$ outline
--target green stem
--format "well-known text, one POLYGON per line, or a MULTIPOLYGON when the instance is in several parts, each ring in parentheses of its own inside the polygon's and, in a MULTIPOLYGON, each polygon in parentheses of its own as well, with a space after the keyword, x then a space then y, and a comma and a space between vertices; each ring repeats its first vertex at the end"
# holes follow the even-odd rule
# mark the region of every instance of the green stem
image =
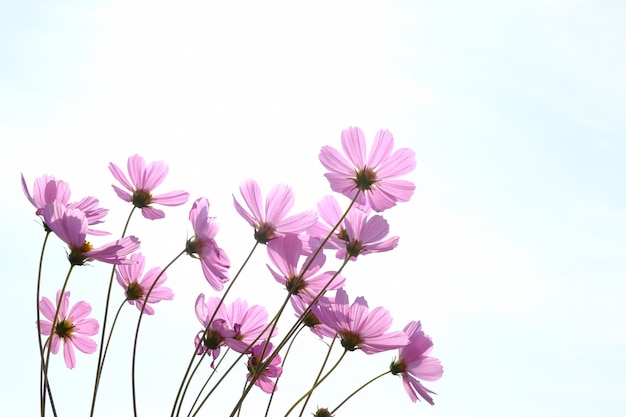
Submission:
MULTIPOLYGON (((115 272, 116 265, 113 265, 109 281, 106 299, 103 319, 101 340, 100 345, 96 372, 90 413, 90 417, 93 417, 98 389, 103 368, 104 362, 104 345, 106 334, 106 330, 108 314, 112 289, 113 280, 115 272)), ((125 236, 132 216, 136 208, 137 207, 133 206, 126 221, 121 238, 125 236)), ((113 326, 109 332, 109 341, 113 330, 113 326)))
POLYGON ((391 373, 391 370, 388 370, 373 378, 368 381, 362 385, 358 388, 341 402, 339 405, 332 410, 331 415, 333 414, 352 397, 356 394, 361 390, 371 383, 385 375, 391 373))
POLYGON ((40 389, 39 387, 41 416, 45 416, 45 398, 46 400, 45 390, 47 390, 50 401, 51 408, 54 416, 57 416, 56 410, 49 382, 44 386, 43 369, 45 361, 44 354, 44 347, 41 338, 41 324, 40 326, 41 314, 39 304, 41 285, 43 262, 43 258, 48 239, 51 232, 46 226, 44 228, 46 232, 42 246, 39 260, 37 281, 36 290, 36 305, 37 327, 38 337, 37 337, 40 355, 40 389))
MULTIPOLYGON (((218 362, 196 396, 190 408, 188 415, 190 417, 194 408, 200 399, 202 393, 206 388, 206 387, 222 363, 226 356, 230 351, 228 348, 220 358, 218 362)), ((201 360, 206 356, 206 351, 205 354, 201 360)), ((186 389, 188 387, 190 380, 189 380, 186 389)), ((180 406, 178 411, 180 413, 180 406)), ((197 367, 194 370, 195 373, 195 370, 197 367)))
POLYGON ((156 286, 160 279, 170 266, 182 256, 186 253, 186 249, 183 250, 170 261, 163 269, 156 278, 149 289, 145 296, 145 301, 142 305, 136 329, 133 346, 131 373, 131 388, 132 392, 133 416, 137 417, 136 388, 135 374, 138 339, 140 327, 145 308, 148 303, 149 297, 152 291, 156 286))
MULTIPOLYGON (((254 246, 227 287, 209 321, 203 334, 200 339, 202 341, 210 329, 210 327, 219 309, 224 302, 226 296, 230 291, 236 281, 251 258, 259 242, 255 242, 254 246)), ((171 417, 177 416, 178 417, 182 406, 182 403, 184 399, 183 388, 188 377, 194 361, 197 355, 198 347, 195 347, 179 387, 171 412, 171 417), (178 410, 176 409, 178 404, 178 410)))
MULTIPOLYGON (((310 312, 311 308, 325 293, 327 289, 345 266, 350 258, 348 254, 341 267, 313 300, 298 319, 284 338, 264 362, 260 368, 258 375, 254 375, 234 409, 229 417, 233 417, 238 407, 240 407, 248 393, 249 393, 254 383, 265 367, 267 367, 288 341, 293 335, 298 326, 303 322, 304 318, 310 312)), ((337 228, 341 225, 348 213, 354 205, 361 191, 359 189, 348 207, 332 229, 318 247, 302 270, 302 275, 306 272, 317 256, 321 253, 324 246, 333 235, 337 228)))
POLYGON ((309 396, 310 396, 314 389, 315 389, 334 371, 345 356, 348 350, 344 350, 344 351, 335 364, 325 375, 314 384, 312 388, 299 398, 286 413, 284 417, 287 417, 300 402, 309 396))
POLYGON ((337 339, 336 335, 330 344, 326 355, 318 374, 309 393, 304 402, 300 413, 298 417, 302 417, 307 404, 310 399, 314 389, 316 387, 330 356, 331 351, 334 344, 337 339))
MULTIPOLYGON (((301 325, 294 336, 291 340, 285 354, 282 359, 282 366, 284 370, 284 368, 286 360, 296 338, 299 334, 305 327, 304 325, 301 325)), ((271 404, 275 394, 276 390, 275 390, 270 394, 270 398, 266 409, 265 417, 268 417, 271 404)), ((276 379, 275 384, 277 385, 282 375, 282 372, 276 379)))
POLYGON ((52 338, 54 334, 57 322, 59 310, 60 305, 64 295, 71 273, 75 265, 71 264, 58 297, 56 305, 55 314, 51 324, 51 329, 50 334, 46 343, 48 345, 47 350, 46 357, 43 369, 43 377, 44 379, 43 384, 48 390, 48 370, 49 362, 51 351, 52 338))

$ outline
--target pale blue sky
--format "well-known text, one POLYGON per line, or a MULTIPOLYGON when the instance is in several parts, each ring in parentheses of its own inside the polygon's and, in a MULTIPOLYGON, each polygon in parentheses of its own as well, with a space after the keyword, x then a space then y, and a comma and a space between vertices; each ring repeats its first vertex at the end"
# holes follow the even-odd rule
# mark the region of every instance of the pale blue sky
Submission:
MULTIPOLYGON (((35 268, 42 236, 19 186, 20 171, 31 181, 46 172, 69 182, 74 196, 96 195, 112 213, 106 224, 117 234, 128 208, 112 193, 108 162, 123 164, 133 152, 169 163, 171 172, 162 190, 185 188, 195 198, 206 195, 222 224, 220 240, 236 267, 252 243, 247 225, 232 209, 231 196, 244 178, 255 177, 265 190, 282 181, 295 189, 297 209, 311 208, 329 189, 317 158, 321 145, 338 146, 341 129, 360 125, 370 140, 380 127, 393 131, 397 144, 417 151, 418 168, 408 177, 418 186, 413 200, 384 214, 401 243, 396 251, 362 259, 347 270, 349 296, 365 295, 371 306, 383 305, 390 309, 399 330, 410 320, 420 319, 446 369, 442 380, 426 385, 438 393, 435 406, 411 403, 396 379, 379 382, 340 410, 337 415, 519 416, 620 417, 626 414, 626 280, 626 103, 626 7, 619 2, 556 1, 334 2, 221 5, 204 2, 0 2, 0 179, 5 196, 0 223, 5 242, 1 257, 6 288, 0 297, 5 324, 0 383, 0 415, 36 416, 37 358, 33 323, 35 268)), ((179 351, 186 362, 190 341, 197 328, 191 304, 199 292, 211 293, 197 264, 186 258, 169 274, 176 301, 158 306, 157 315, 145 328, 145 344, 153 349, 146 362, 167 350, 169 358, 143 379, 142 415, 158 415, 171 404, 171 381, 180 377, 179 351)), ((167 219, 151 223, 137 216, 133 223, 151 265, 164 264, 178 251, 191 229, 187 222, 188 206, 166 209, 167 219)), ((103 380, 100 415, 129 415, 126 329, 121 331, 103 380)), ((365 379, 385 369, 395 352, 370 358, 356 351, 351 362, 311 403, 332 407, 365 379)), ((77 368, 69 373, 57 356, 56 380, 75 387, 57 394, 62 416, 85 416, 83 385, 91 383, 94 358, 79 354, 77 368)), ((108 268, 81 268, 71 294, 86 298, 103 290, 108 268)), ((281 294, 269 276, 258 277, 252 268, 240 292, 257 304, 281 294)), ((55 242, 48 255, 49 275, 65 273, 62 246, 55 242)), ((309 363, 299 363, 301 379, 317 367, 320 344, 308 339, 309 363)), ((282 395, 300 395, 295 379, 280 386, 282 395)), ((264 256, 258 255, 254 266, 265 275, 264 256)), ((134 311, 127 309, 125 318, 132 323, 134 311)), ((52 283, 45 287, 49 296, 57 287, 52 283)))

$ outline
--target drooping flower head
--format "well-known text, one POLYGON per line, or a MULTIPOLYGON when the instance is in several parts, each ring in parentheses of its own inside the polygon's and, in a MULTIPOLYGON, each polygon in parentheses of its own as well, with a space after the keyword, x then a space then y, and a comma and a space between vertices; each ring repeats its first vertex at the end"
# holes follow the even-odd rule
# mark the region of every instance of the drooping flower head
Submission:
POLYGON ((195 201, 188 215, 194 231, 194 237, 188 240, 186 246, 186 250, 189 255, 200 259, 203 272, 208 282, 217 292, 223 290, 223 284, 229 280, 228 271, 230 264, 229 258, 223 250, 219 248, 215 240, 219 227, 215 218, 209 216, 209 203, 207 199, 203 197, 195 201))
POLYGON ((206 302, 204 294, 200 294, 196 300, 195 309, 197 318, 201 322, 205 329, 196 336, 197 353, 202 354, 209 350, 215 360, 219 355, 221 346, 225 345, 240 353, 245 353, 249 351, 249 346, 256 340, 263 341, 268 338, 269 333, 266 329, 268 322, 268 314, 264 307, 257 305, 249 306, 245 300, 237 299, 231 304, 220 303, 220 297, 211 297, 206 302))
POLYGON ((418 394, 425 400, 433 406, 434 402, 430 395, 435 393, 422 385, 419 380, 432 381, 438 380, 443 375, 443 370, 440 360, 427 355, 432 349, 433 344, 430 338, 424 334, 421 328, 421 323, 413 321, 408 324, 404 329, 409 338, 409 343, 399 349, 399 357, 390 366, 391 373, 394 375, 401 375, 404 388, 407 393, 414 403, 419 399, 418 394))
POLYGON ((280 355, 276 355, 264 369, 260 365, 270 356, 273 351, 273 345, 269 342, 266 347, 264 342, 255 345, 251 350, 251 354, 249 358, 247 366, 248 370, 247 380, 250 381, 256 377, 254 384, 262 389, 261 390, 267 393, 271 393, 277 390, 276 382, 272 380, 277 378, 282 374, 281 359, 280 355))
POLYGON ((395 179, 410 172, 416 167, 415 153, 411 149, 403 148, 393 151, 394 141, 392 134, 387 130, 377 131, 371 151, 368 156, 364 135, 361 129, 357 127, 351 127, 342 131, 341 139, 343 150, 347 158, 334 148, 329 146, 322 147, 319 158, 323 166, 329 170, 325 175, 329 182, 332 190, 343 194, 353 200, 357 192, 361 191, 356 202, 362 205, 369 205, 373 210, 380 212, 394 206, 398 201, 403 202, 408 201, 414 192, 415 186, 411 181, 395 179))
POLYGON ((86 262, 96 260, 111 264, 127 264, 135 262, 125 257, 139 249, 139 240, 134 236, 128 236, 96 248, 89 242, 85 240, 88 229, 88 222, 84 213, 76 208, 67 207, 55 201, 46 205, 43 213, 44 221, 52 231, 69 246, 70 251, 68 255, 68 259, 72 265, 81 266, 86 262))
POLYGON ((162 161, 155 161, 146 165, 144 158, 136 154, 128 158, 127 167, 130 179, 130 182, 120 168, 112 162, 109 164, 109 168, 115 179, 121 183, 126 190, 124 190, 112 184, 112 186, 118 196, 125 201, 132 202, 135 207, 140 208, 144 217, 151 220, 160 219, 165 217, 164 212, 151 206, 151 204, 159 204, 167 206, 177 206, 186 203, 189 197, 189 193, 179 190, 157 195, 152 194, 155 189, 162 183, 168 172, 168 166, 162 161))
POLYGON ((328 287, 324 288, 334 276, 334 271, 329 271, 316 275, 325 262, 325 256, 321 252, 313 259, 314 253, 307 256, 299 268, 300 260, 303 254, 303 245, 298 236, 291 234, 275 238, 268 247, 268 255, 278 272, 268 265, 268 268, 276 281, 284 285, 290 294, 311 302, 323 289, 332 290, 342 287, 345 280, 341 275, 336 276, 328 287), (303 269, 309 264, 308 270, 303 269))
POLYGON ((64 360, 67 367, 71 369, 75 367, 76 361, 74 347, 84 353, 90 354, 95 352, 97 348, 96 342, 88 337, 97 334, 99 330, 99 325, 96 319, 86 317, 91 313, 91 307, 87 302, 83 301, 78 302, 70 310, 69 305, 70 292, 66 291, 59 303, 60 289, 57 293, 57 299, 58 311, 56 323, 53 330, 53 325, 56 309, 52 302, 47 297, 43 297, 39 304, 41 312, 45 318, 39 322, 41 335, 48 336, 52 333, 52 337, 49 341, 49 348, 52 355, 58 353, 61 342, 63 342, 64 360))
POLYGON ((260 187, 255 180, 249 179, 240 186, 240 192, 250 212, 244 209, 233 196, 234 204, 237 211, 255 230, 254 236, 258 243, 266 244, 271 240, 283 234, 297 234, 303 232, 315 223, 317 216, 314 211, 305 211, 291 216, 287 216, 295 201, 295 197, 291 188, 283 184, 276 185, 269 193, 264 204, 262 198, 260 187))
POLYGON ((166 272, 161 274, 161 268, 157 267, 152 268, 142 275, 145 267, 145 257, 140 253, 133 253, 129 259, 135 263, 127 265, 121 265, 115 270, 117 282, 125 289, 126 299, 130 305, 135 305, 139 311, 144 309, 144 313, 150 315, 154 314, 154 308, 148 304, 154 304, 164 300, 169 300, 173 299, 173 293, 171 289, 163 286, 167 278, 166 272), (158 280, 150 292, 150 290, 158 277, 158 280), (150 293, 146 299, 149 291, 150 293))
POLYGON ((321 296, 317 304, 313 306, 312 310, 318 319, 332 329, 332 333, 325 334, 329 337, 339 336, 343 347, 350 352, 359 349, 367 354, 371 354, 401 347, 408 343, 408 337, 403 331, 388 331, 392 324, 392 319, 388 311, 380 306, 370 312, 366 300, 362 297, 357 297, 350 306, 347 293, 342 289, 338 289, 334 301, 321 296))

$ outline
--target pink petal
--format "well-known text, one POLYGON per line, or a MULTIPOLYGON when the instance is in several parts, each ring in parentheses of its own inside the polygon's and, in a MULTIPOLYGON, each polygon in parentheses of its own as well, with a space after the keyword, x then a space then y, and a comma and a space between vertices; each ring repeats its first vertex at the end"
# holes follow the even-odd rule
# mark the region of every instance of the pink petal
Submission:
MULTIPOLYGON (((72 337, 72 342, 75 347, 80 351, 84 353, 89 354, 93 353, 97 350, 97 346, 96 342, 89 338, 75 333, 72 337)), ((67 347, 67 342, 66 345, 67 347)))
POLYGON ((154 190, 157 186, 161 184, 166 177, 168 172, 169 168, 163 161, 154 161, 149 164, 144 172, 140 188, 144 190, 150 191, 154 190))
POLYGON ((44 317, 46 318, 51 322, 54 318, 55 313, 56 309, 50 300, 46 297, 42 297, 42 299, 40 302, 39 307, 40 305, 40 310, 44 317))
POLYGON ((329 146, 323 146, 320 151, 319 158, 322 165, 333 173, 340 173, 344 175, 344 176, 349 173, 351 174, 354 172, 354 168, 345 158, 341 153, 334 148, 329 146))
POLYGON ((341 136, 342 146, 344 151, 352 163, 354 167, 361 169, 363 168, 365 164, 366 146, 364 134, 360 128, 356 127, 351 127, 343 131, 341 136))
POLYGON ((373 168, 381 166, 381 165, 390 154, 393 149, 394 143, 393 135, 387 130, 379 130, 376 135, 373 144, 368 160, 367 165, 369 168, 373 168))
POLYGON ((152 202, 167 206, 176 206, 184 204, 188 201, 189 197, 189 193, 179 190, 178 191, 174 191, 158 195, 152 197, 152 202))
POLYGON ((112 185, 113 188, 118 197, 127 202, 132 202, 132 194, 129 193, 114 185, 112 185))
POLYGON ((380 168, 377 172, 377 178, 392 178, 407 174, 415 169, 416 163, 415 152, 411 149, 405 148, 398 149, 380 164, 380 168))
POLYGON ((292 208, 295 200, 294 194, 291 188, 283 184, 279 184, 272 189, 266 198, 265 219, 268 223, 277 224, 281 221, 292 208))
MULTIPOLYGON (((133 191, 133 187, 127 179, 122 170, 115 164, 112 161, 109 165, 109 169, 115 179, 123 185, 128 191, 133 191)), ((120 189, 115 186, 113 187, 121 198, 125 198, 117 191, 120 189)), ((126 200, 129 201, 131 200, 126 200)))
POLYGON ((143 207, 141 210, 142 215, 146 218, 150 220, 154 220, 161 219, 165 217, 165 213, 163 211, 150 206, 148 207, 143 207))
POLYGON ((248 207, 251 211, 254 218, 260 221, 264 219, 262 212, 262 197, 260 189, 256 181, 252 180, 246 180, 240 187, 240 191, 244 200, 248 207))
POLYGON ((80 301, 73 306, 66 317, 69 322, 75 323, 86 317, 91 313, 92 309, 88 302, 80 301))
POLYGON ((146 191, 150 191, 144 187, 144 175, 146 168, 145 162, 144 158, 136 154, 128 158, 127 164, 127 168, 131 181, 134 186, 130 188, 140 189, 146 191))
POLYGON ((65 341, 64 344, 64 358, 67 368, 72 369, 75 367, 76 363, 75 356, 72 344, 70 341, 65 341))
POLYGON ((440 379, 443 374, 443 368, 439 359, 431 357, 425 357, 420 365, 414 368, 408 370, 418 378, 422 380, 429 381, 434 381, 440 379))

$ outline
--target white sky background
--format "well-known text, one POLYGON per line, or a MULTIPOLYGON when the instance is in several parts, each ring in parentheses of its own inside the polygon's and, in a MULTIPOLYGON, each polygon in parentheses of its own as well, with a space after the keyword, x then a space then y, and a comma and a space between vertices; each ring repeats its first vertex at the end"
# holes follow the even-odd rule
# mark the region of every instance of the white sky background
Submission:
MULTIPOLYGON (((5 245, 0 257, 6 287, 0 296, 4 323, 0 385, 0 415, 27 416, 37 415, 37 356, 33 322, 36 267, 42 235, 18 183, 22 171, 30 183, 46 172, 70 183, 74 199, 95 194, 111 212, 105 226, 118 234, 129 208, 112 193, 108 162, 123 166, 132 153, 167 161, 171 173, 159 190, 187 189, 194 198, 207 195, 222 226, 218 239, 236 268, 252 246, 251 230, 232 208, 232 196, 243 179, 256 177, 265 192, 279 182, 287 182, 296 192, 296 210, 309 209, 330 190, 317 157, 322 145, 340 146, 340 130, 359 125, 370 141, 380 127, 393 131, 397 146, 415 149, 419 166, 409 177, 417 186, 413 200, 384 213, 401 244, 392 252, 364 257, 346 270, 348 293, 389 308, 399 330, 410 320, 421 319, 445 368, 443 379, 426 385, 438 393, 435 406, 411 403, 397 380, 388 375, 339 410, 338 415, 537 416, 623 416, 626 412, 626 307, 626 211, 625 138, 626 8, 618 2, 481 1, 475 2, 293 3, 219 5, 205 2, 18 2, 0 4, 0 179, 5 196, 0 223, 5 245)), ((166 415, 197 329, 192 303, 199 292, 212 293, 197 262, 183 258, 168 274, 177 300, 157 305, 157 315, 144 321, 142 345, 151 351, 140 362, 140 415, 166 415)), ((190 206, 166 209, 166 220, 150 222, 137 215, 130 230, 140 236, 149 266, 166 264, 181 248, 191 229, 186 217, 190 206)), ((128 334, 137 312, 127 308, 104 373, 98 415, 129 415, 128 334)), ((53 383, 61 416, 84 416, 96 357, 78 354, 76 370, 66 371, 60 355, 54 358, 53 383)), ((396 351, 368 357, 356 351, 310 405, 333 406, 366 379, 385 370, 396 351)), ((308 357, 290 362, 299 372, 282 380, 274 413, 280 416, 289 400, 305 391, 297 380, 309 381, 321 360, 322 344, 303 337, 308 357)), ((255 304, 282 297, 282 291, 266 272, 262 250, 236 289, 255 304)), ((91 299, 104 291, 109 269, 99 265, 79 269, 71 279, 73 303, 87 297, 99 313, 102 303, 91 299)), ((66 271, 62 245, 55 240, 49 245, 44 293, 51 297, 66 271)), ((224 415, 231 406, 212 402, 211 415, 224 415)), ((248 405, 247 415, 259 415, 248 405)))

